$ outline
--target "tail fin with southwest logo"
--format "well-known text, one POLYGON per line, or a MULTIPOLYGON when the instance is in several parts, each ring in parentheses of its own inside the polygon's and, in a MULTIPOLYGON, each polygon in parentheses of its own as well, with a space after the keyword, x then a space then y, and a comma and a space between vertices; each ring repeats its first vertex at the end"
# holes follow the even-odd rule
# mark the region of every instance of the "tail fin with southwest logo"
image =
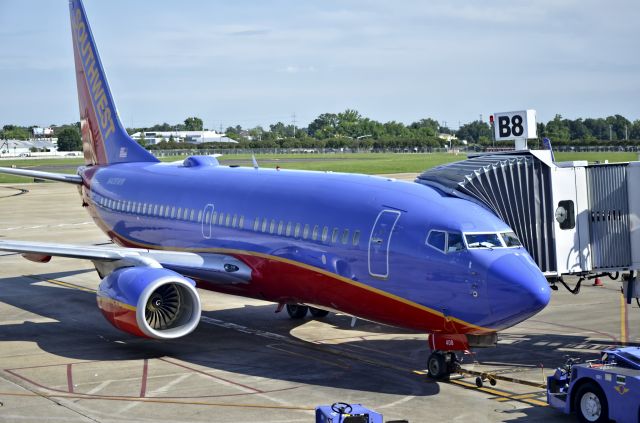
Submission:
POLYGON ((129 136, 119 119, 86 15, 84 7, 81 0, 69 0, 76 75, 80 112, 83 149, 86 164, 103 165, 128 162, 157 162, 158 160, 129 136))

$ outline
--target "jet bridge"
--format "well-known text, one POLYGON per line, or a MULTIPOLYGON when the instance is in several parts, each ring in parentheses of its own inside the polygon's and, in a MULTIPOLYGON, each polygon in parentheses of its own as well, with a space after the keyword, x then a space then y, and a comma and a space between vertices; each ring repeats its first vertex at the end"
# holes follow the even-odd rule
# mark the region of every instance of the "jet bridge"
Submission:
POLYGON ((603 164, 590 164, 585 161, 555 163, 549 150, 524 151, 475 155, 466 160, 437 167, 426 171, 417 178, 416 182, 438 188, 448 194, 473 201, 489 209, 511 226, 545 275, 552 280, 568 274, 581 275, 634 271, 640 269, 640 162, 603 164))

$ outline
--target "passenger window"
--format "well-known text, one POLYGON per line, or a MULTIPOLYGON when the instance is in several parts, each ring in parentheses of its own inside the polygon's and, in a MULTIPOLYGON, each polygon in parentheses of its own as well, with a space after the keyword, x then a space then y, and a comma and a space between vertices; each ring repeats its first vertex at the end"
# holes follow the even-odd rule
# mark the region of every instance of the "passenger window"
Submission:
POLYGON ((208 223, 209 221, 210 215, 211 214, 207 211, 205 215, 205 223, 208 223))
MULTIPOLYGON (((185 220, 189 220, 189 209, 184 209, 183 219, 185 220)), ((193 216, 193 210, 191 210, 191 220, 193 216)))
POLYGON ((245 216, 241 215, 239 221, 238 227, 241 229, 243 229, 244 223, 244 217, 245 216))
POLYGON ((253 226, 254 231, 258 231, 259 227, 259 224, 260 220, 257 216, 254 221, 254 228, 253 226))
POLYGON ((230 226, 231 218, 231 217, 230 213, 226 215, 225 222, 225 226, 228 227, 230 226))
POLYGON ((178 208, 177 210, 177 214, 176 215, 177 219, 181 219, 182 213, 182 208, 178 208))
POLYGON ((326 226, 324 226, 322 233, 322 241, 325 242, 327 241, 328 235, 328 227, 326 226))
POLYGON ((270 223, 269 231, 272 235, 273 234, 275 233, 276 223, 274 219, 272 219, 270 223))
POLYGON ((295 229, 294 232, 294 237, 297 238, 299 237, 300 233, 301 224, 300 223, 296 223, 295 229))
POLYGON ((195 210, 193 209, 191 209, 190 216, 190 220, 193 221, 194 221, 195 214, 195 210))
POLYGON ((130 212, 131 210, 131 203, 128 201, 127 200, 126 212, 130 212))
POLYGON ((332 234, 331 241, 332 243, 336 243, 338 239, 339 231, 339 229, 338 228, 334 228, 332 234))
POLYGON ((347 244, 349 239, 349 231, 350 230, 346 229, 343 231, 342 240, 342 244, 347 244))
POLYGON ((267 226, 268 222, 267 218, 263 218, 262 224, 262 228, 261 228, 263 233, 265 233, 267 230, 267 226))
POLYGON ((282 235, 284 227, 284 222, 282 221, 280 221, 278 225, 277 235, 282 235))
POLYGON ((171 209, 171 218, 175 218, 176 213, 176 209, 174 205, 171 209))
POLYGON ((310 228, 308 224, 305 224, 303 231, 303 239, 307 239, 309 235, 309 232, 310 228))
POLYGON ((455 252, 460 251, 465 249, 461 233, 449 232, 448 235, 447 248, 447 252, 455 252))
POLYGON ((232 223, 232 227, 235 228, 237 223, 237 214, 234 214, 233 216, 232 223))
POLYGON ((159 216, 162 217, 164 213, 164 206, 160 206, 159 209, 159 216))
POLYGON ((290 221, 287 223, 285 235, 288 237, 291 236, 292 224, 290 221))
MULTIPOLYGON (((147 210, 148 206, 147 203, 144 203, 143 205, 142 214, 146 215, 147 214, 147 210)), ((149 209, 150 211, 150 206, 149 209)))
POLYGON ((443 231, 439 231, 433 230, 429 232, 427 239, 427 244, 434 248, 439 250, 445 252, 446 237, 446 233, 443 231))
POLYGON ((225 214, 224 213, 220 213, 218 221, 218 223, 221 227, 223 225, 224 219, 225 214))
POLYGON ((317 225, 315 225, 313 229, 312 236, 312 240, 317 240, 319 231, 319 226, 317 225))
POLYGON ((360 232, 361 231, 357 230, 354 233, 353 238, 353 242, 352 242, 354 246, 357 246, 359 244, 360 232))
POLYGON ((198 213, 198 221, 199 223, 202 222, 202 218, 203 212, 201 209, 198 213))
POLYGON ((170 217, 170 206, 166 205, 168 206, 165 206, 165 217, 168 218, 170 217))

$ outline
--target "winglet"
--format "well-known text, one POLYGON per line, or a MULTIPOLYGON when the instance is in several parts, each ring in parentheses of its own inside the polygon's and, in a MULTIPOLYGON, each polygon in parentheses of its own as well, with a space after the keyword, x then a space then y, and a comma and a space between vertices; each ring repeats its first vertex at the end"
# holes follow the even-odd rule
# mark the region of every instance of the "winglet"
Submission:
POLYGON ((84 155, 86 164, 109 164, 127 162, 157 162, 158 160, 129 136, 119 119, 117 112, 98 53, 83 5, 81 0, 70 0, 69 3, 78 94, 80 110, 81 128, 84 155))

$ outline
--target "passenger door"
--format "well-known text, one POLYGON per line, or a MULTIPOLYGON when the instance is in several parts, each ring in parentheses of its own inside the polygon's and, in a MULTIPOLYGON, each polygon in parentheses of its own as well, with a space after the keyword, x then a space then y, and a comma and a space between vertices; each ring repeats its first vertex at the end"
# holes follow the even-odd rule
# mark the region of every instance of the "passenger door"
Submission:
POLYGON ((389 249, 392 235, 396 224, 402 212, 394 210, 383 210, 377 217, 371 232, 368 250, 368 260, 369 274, 372 276, 386 279, 389 275, 389 249))

